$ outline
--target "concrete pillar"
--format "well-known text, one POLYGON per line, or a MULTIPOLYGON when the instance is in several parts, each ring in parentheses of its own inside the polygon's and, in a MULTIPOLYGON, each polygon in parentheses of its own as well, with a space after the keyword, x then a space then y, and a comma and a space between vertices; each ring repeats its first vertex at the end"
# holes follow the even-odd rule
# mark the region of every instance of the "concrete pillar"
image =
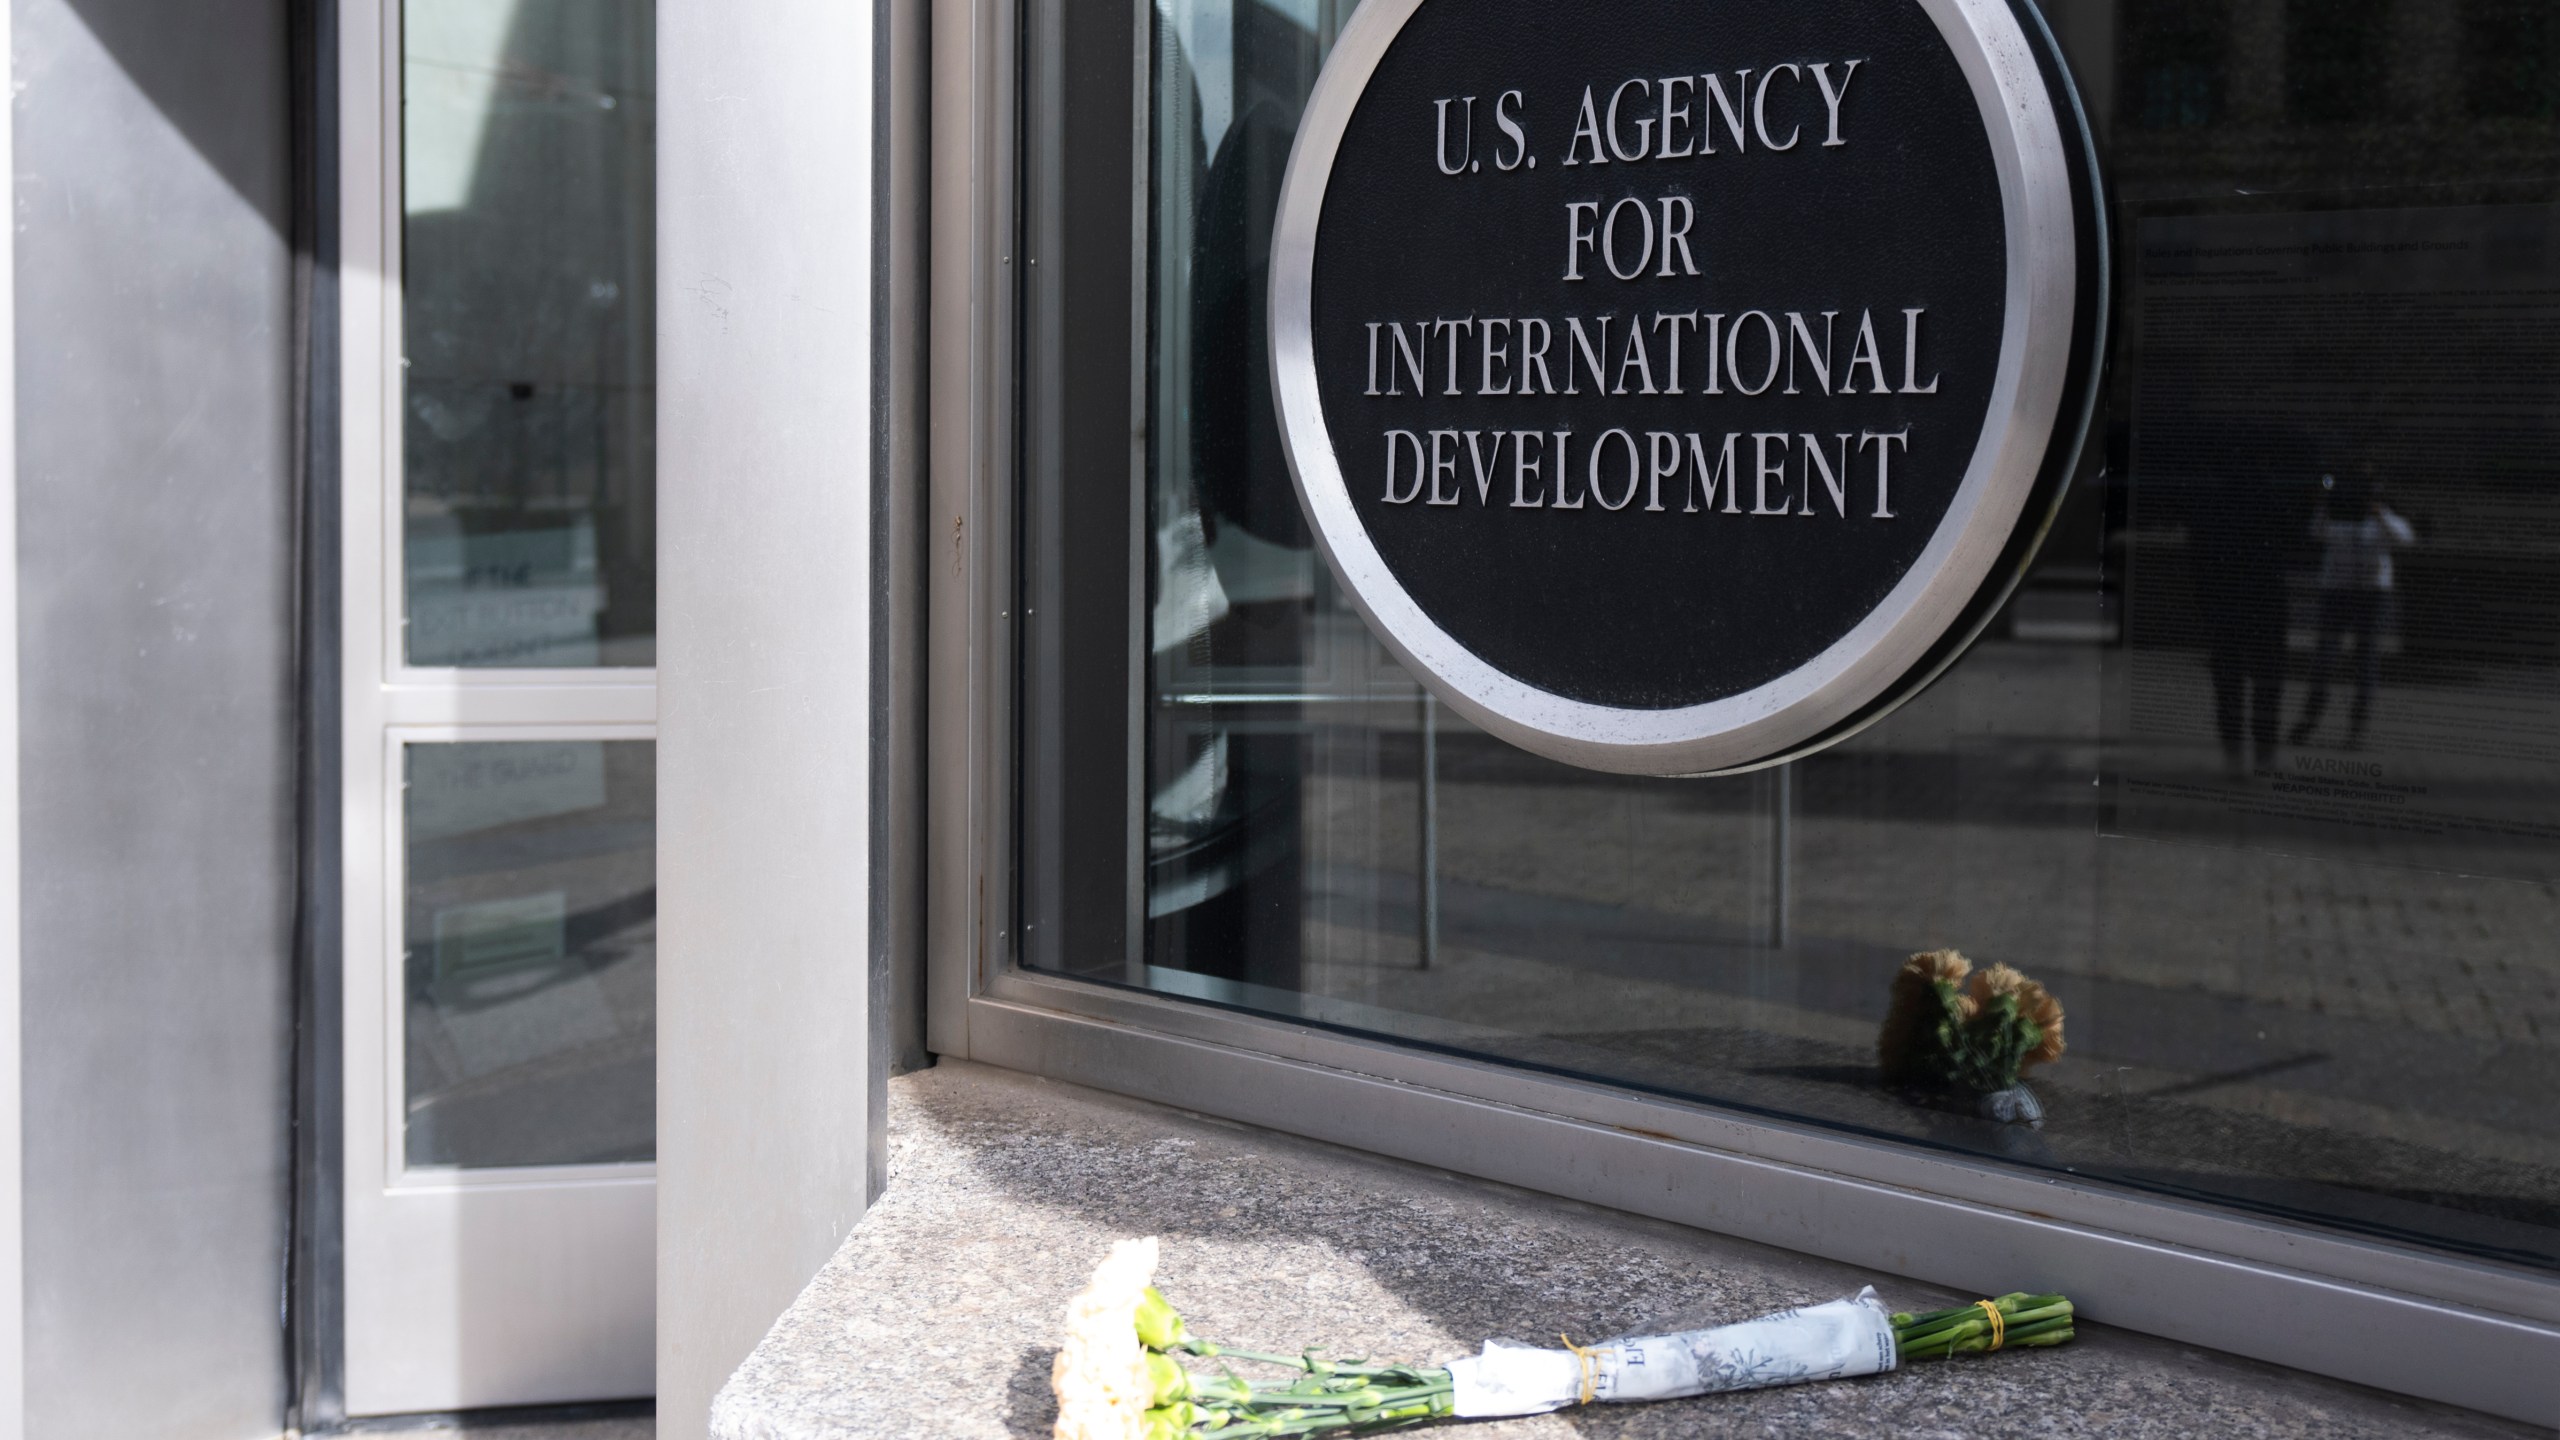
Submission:
POLYGON ((662 0, 659 12, 659 257, 660 753, 658 1433, 662 1440, 700 1440, 715 1392, 832 1252, 882 1181, 883 1056, 874 1052, 869 930, 873 443, 873 6, 834 0, 662 0))
POLYGON ((14 0, 12 7, 16 568, 23 899, 10 942, 23 945, 15 1074, 23 1084, 25 1434, 51 1440, 246 1440, 277 1435, 284 1422, 285 1354, 280 1314, 290 1174, 289 1073, 296 900, 292 278, 288 31, 284 0, 14 0))

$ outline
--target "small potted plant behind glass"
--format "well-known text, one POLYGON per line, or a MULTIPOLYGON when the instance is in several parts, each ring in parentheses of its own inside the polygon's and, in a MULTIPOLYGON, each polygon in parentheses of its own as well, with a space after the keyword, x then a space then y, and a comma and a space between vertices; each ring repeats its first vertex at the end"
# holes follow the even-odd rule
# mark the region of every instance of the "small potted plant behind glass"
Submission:
POLYGON ((1884 1083, 1914 1101, 2010 1124, 2041 1125, 2043 1108, 2021 1079, 2025 1070, 2064 1054, 2063 1007, 2043 986, 2005 964, 1977 970, 1956 950, 1939 950, 1911 956, 1893 979, 1890 1006, 1877 1042, 1884 1083))

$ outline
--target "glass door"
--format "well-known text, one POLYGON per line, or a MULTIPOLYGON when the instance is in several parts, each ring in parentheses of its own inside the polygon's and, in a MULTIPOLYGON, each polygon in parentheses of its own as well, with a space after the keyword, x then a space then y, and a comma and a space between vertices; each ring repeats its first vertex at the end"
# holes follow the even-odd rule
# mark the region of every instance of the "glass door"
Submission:
POLYGON ((653 1388, 654 968, 653 14, 645 0, 388 0, 348 11, 343 55, 346 449, 344 477, 345 1165, 346 1404, 359 1415, 642 1396, 653 1388))

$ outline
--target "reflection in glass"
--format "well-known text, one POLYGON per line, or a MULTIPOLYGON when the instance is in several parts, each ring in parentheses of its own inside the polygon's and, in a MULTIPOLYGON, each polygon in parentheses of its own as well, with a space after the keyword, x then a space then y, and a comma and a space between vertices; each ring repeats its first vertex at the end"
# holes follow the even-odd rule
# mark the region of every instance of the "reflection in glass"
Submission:
POLYGON ((1490 740, 1432 704, 1372 640, 1310 548, 1273 435, 1261 316, 1269 219, 1301 105, 1349 6, 1309 0, 1158 0, 1134 90, 1146 156, 1133 198, 1126 128, 1075 128, 1138 37, 1102 36, 1085 66, 1033 77, 1028 293, 1024 960, 1028 965, 2539 1268, 2560 1267, 2560 769, 2560 450, 2554 197, 2560 183, 2560 31, 2538 3, 2276 5, 2144 0, 2047 6, 2100 130, 2122 274, 2153 249, 2402 244, 2173 293, 2161 271, 2125 281, 2106 388, 2079 480, 2024 587, 1965 658, 1916 702, 1845 744, 1773 773, 1697 781, 1637 781, 1566 769, 1490 740), (2069 1007, 2069 1054, 2036 1075, 2040 1128, 1913 1106, 1880 1084, 1874 1047, 1891 975, 1905 955, 1944 946, 2035 974, 2069 1007), (2411 766, 2480 832, 2450 836, 2338 819, 2384 808, 2394 773, 2308 823, 2277 787, 2375 764, 2411 766), (2392 344, 2343 336, 2399 319, 2392 344))
MULTIPOLYGON (((1153 351, 1148 554, 1152 579, 1146 688, 1155 699, 1145 771, 1149 964, 1291 989, 1301 981, 1303 926, 1330 913, 1316 886, 1334 853, 1270 840, 1302 829, 1313 789, 1307 744, 1319 734, 1352 747, 1335 764, 1373 772, 1379 759, 1378 713, 1399 717, 1409 738, 1418 709, 1412 682, 1382 654, 1347 606, 1319 602, 1318 563, 1296 502, 1277 426, 1266 361, 1269 236, 1298 114, 1351 4, 1182 3, 1167 6, 1157 30, 1154 190, 1188 202, 1157 205, 1148 302, 1160 328, 1153 351)), ((1362 794, 1352 808, 1364 820, 1374 798, 1362 794)))
POLYGON ((423 666, 512 667, 648 666, 654 662, 653 352, 653 24, 649 0, 410 0, 403 8, 404 511, 407 662, 423 666))
POLYGON ((646 741, 415 743, 404 748, 406 1157, 409 1165, 517 1166, 646 1161, 654 1156, 654 746, 646 741))

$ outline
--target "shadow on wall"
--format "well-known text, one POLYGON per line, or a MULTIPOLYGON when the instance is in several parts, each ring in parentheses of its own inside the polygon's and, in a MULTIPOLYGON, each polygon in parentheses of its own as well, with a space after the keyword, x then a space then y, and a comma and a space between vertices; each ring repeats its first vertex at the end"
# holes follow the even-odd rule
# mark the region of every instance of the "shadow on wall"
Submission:
POLYGON ((290 236, 289 125, 287 107, 242 103, 244 88, 260 96, 283 95, 291 81, 283 62, 289 48, 276 42, 316 0, 64 0, 67 7, 114 58, 120 69, 181 136, 280 237, 290 236), (245 113, 261 114, 273 129, 241 125, 245 113))

